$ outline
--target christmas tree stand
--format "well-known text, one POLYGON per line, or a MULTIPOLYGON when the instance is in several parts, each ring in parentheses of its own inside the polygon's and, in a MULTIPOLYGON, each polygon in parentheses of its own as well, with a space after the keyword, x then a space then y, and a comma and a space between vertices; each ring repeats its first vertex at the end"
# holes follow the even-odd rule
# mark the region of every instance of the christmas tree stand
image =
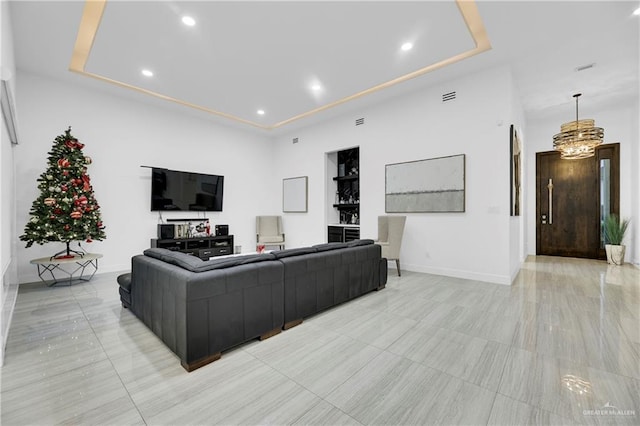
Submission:
POLYGON ((32 260, 29 263, 37 265, 38 274, 39 278, 49 287, 59 284, 66 284, 70 286, 77 282, 85 282, 90 280, 94 276, 98 269, 98 259, 102 258, 103 254, 93 253, 84 253, 82 258, 78 257, 65 258, 63 259, 46 257, 32 260))
POLYGON ((70 242, 66 242, 66 249, 63 250, 57 253, 50 257, 50 260, 57 259, 72 259, 78 256, 82 259, 86 253, 83 251, 70 250, 70 242), (73 253, 75 254, 70 254, 73 253))

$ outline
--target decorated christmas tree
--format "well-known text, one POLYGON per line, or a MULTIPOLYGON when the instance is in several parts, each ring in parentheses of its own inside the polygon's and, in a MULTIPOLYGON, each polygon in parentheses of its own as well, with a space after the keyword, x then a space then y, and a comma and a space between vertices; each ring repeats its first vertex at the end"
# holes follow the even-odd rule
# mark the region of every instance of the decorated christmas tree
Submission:
POLYGON ((47 170, 37 180, 40 194, 33 204, 30 211, 31 217, 19 239, 27 242, 26 247, 30 247, 34 243, 43 244, 47 242, 65 242, 67 246, 65 257, 73 257, 69 245, 74 240, 102 240, 106 238, 100 212, 100 207, 95 198, 86 167, 92 162, 90 157, 84 155, 82 150, 84 145, 71 135, 71 126, 64 134, 56 137, 52 148, 49 153, 47 170))

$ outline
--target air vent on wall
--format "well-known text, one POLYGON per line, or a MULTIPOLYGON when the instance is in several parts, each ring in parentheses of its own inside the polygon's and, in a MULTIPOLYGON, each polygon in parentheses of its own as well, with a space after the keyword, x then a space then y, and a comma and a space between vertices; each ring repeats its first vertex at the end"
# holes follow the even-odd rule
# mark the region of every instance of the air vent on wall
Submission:
POLYGON ((299 142, 299 138, 297 136, 295 139, 294 137, 292 141, 293 143, 294 144, 295 144, 299 142))
POLYGON ((452 92, 446 93, 442 95, 442 102, 444 102, 456 99, 456 92, 454 91, 452 92))
POLYGON ((358 126, 364 124, 364 118, 360 118, 355 120, 355 125, 358 126))
POLYGON ((580 66, 576 68, 575 69, 576 72, 578 72, 593 68, 596 64, 594 63, 590 63, 592 64, 588 64, 580 66))

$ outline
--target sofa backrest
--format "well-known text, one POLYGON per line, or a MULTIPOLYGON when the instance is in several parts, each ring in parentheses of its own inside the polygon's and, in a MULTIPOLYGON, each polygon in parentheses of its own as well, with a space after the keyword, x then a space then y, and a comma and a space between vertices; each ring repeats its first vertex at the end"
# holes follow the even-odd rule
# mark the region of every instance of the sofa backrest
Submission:
POLYGON ((183 253, 160 248, 152 248, 144 251, 144 255, 175 265, 192 272, 203 272, 218 269, 223 269, 241 265, 266 261, 274 260, 275 256, 269 253, 241 256, 235 256, 219 258, 214 258, 204 261, 198 257, 183 253))
POLYGON ((374 244, 374 241, 370 239, 361 239, 343 243, 339 242, 327 243, 314 245, 310 247, 294 248, 274 251, 270 252, 278 259, 301 255, 309 254, 319 252, 329 251, 352 247, 368 245, 374 244))
POLYGON ((203 260, 198 257, 184 253, 160 248, 151 248, 144 251, 144 255, 175 265, 192 272, 203 272, 212 270, 229 268, 235 266, 286 258, 347 248, 374 244, 374 241, 370 239, 353 240, 346 243, 336 243, 320 244, 309 247, 294 248, 274 251, 270 253, 237 256, 233 256, 218 258, 214 257, 209 260, 203 260))

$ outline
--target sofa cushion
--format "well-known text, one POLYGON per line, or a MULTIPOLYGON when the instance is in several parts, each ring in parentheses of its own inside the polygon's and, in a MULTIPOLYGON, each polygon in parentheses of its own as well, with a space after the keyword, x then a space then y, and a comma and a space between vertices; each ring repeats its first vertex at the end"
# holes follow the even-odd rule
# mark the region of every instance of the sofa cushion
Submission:
POLYGON ((374 244, 374 240, 370 239, 360 239, 358 240, 354 240, 347 243, 348 245, 348 247, 352 247, 369 245, 374 244))
POLYGON ((126 292, 130 293, 131 289, 131 273, 126 273, 117 277, 117 281, 120 287, 122 287, 126 292))
POLYGON ((235 256, 217 259, 214 257, 207 261, 202 261, 204 262, 192 271, 196 272, 201 272, 219 269, 223 269, 241 265, 266 261, 275 260, 274 256, 268 253, 258 254, 235 256))
POLYGON ((183 268, 191 271, 203 262, 200 258, 180 252, 159 248, 151 248, 144 251, 144 255, 158 259, 163 261, 183 268))
POLYGON ((279 259, 288 257, 301 255, 305 254, 316 253, 316 249, 312 247, 304 247, 300 248, 295 248, 282 250, 272 251, 271 254, 275 256, 276 259, 279 259))
POLYGON ((318 244, 313 246, 313 248, 315 248, 317 252, 321 252, 339 249, 349 247, 349 243, 333 242, 332 243, 318 244))
POLYGON ((144 251, 145 256, 146 255, 183 268, 192 272, 203 272, 218 269, 230 268, 236 266, 276 259, 273 255, 268 253, 264 254, 247 255, 243 256, 234 256, 219 258, 213 258, 206 261, 194 256, 179 252, 156 248, 152 248, 144 251))

